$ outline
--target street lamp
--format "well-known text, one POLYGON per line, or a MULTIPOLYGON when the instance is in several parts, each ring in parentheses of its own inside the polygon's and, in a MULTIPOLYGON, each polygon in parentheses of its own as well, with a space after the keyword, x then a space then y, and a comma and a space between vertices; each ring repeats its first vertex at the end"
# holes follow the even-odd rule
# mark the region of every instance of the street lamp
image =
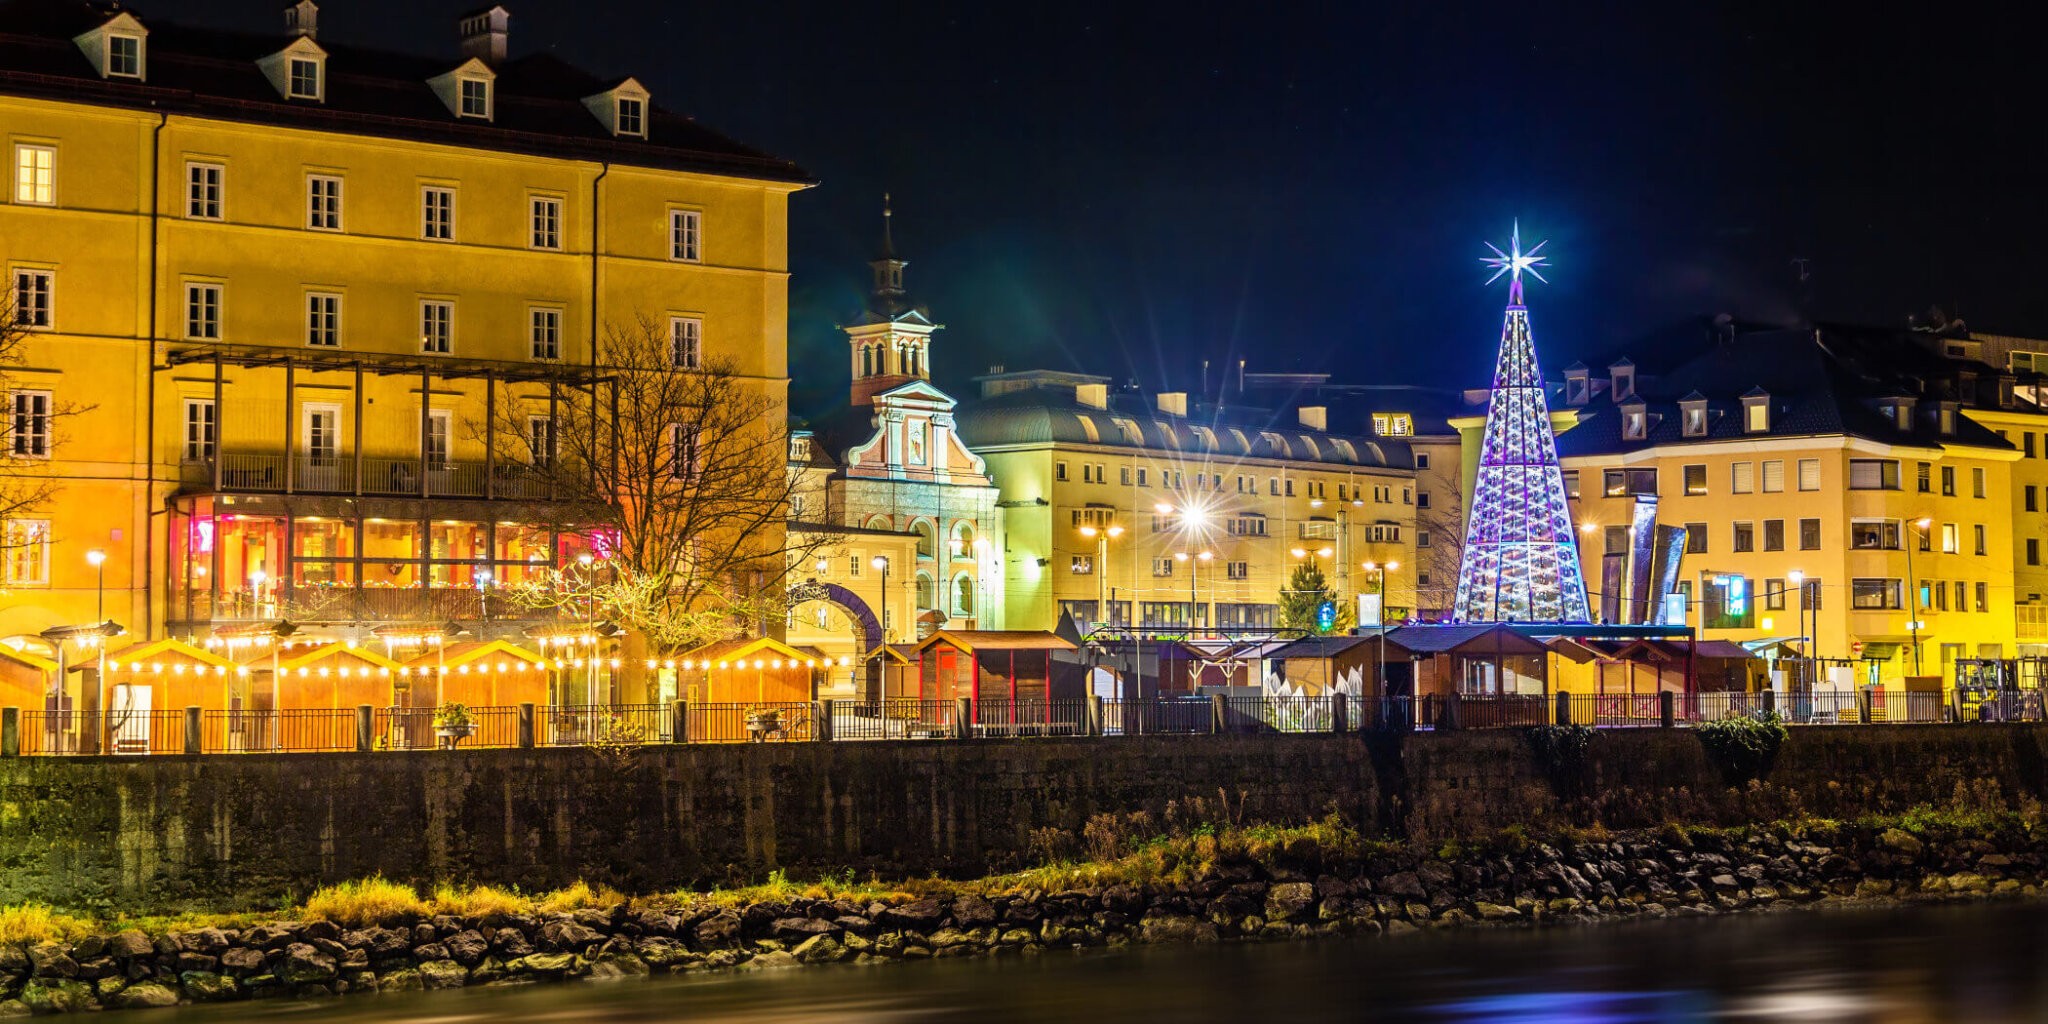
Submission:
POLYGON ((587 551, 578 555, 576 560, 584 571, 583 584, 586 590, 586 611, 588 636, 587 695, 594 700, 598 689, 597 670, 597 649, 595 639, 595 627, 597 596, 594 587, 594 556, 587 551))
POLYGON ((1124 531, 1120 525, 1110 525, 1105 527, 1083 526, 1078 531, 1082 536, 1096 541, 1096 554, 1091 569, 1097 580, 1097 626, 1107 624, 1111 618, 1107 594, 1107 545, 1110 540, 1121 536, 1124 531))
POLYGON ((1199 607, 1198 586, 1198 574, 1199 564, 1213 559, 1213 553, 1205 550, 1192 555, 1184 552, 1177 552, 1174 557, 1180 561, 1189 562, 1190 590, 1191 601, 1190 606, 1190 633, 1194 630, 1199 607))
MULTIPOLYGON (((1787 574, 1787 580, 1798 593, 1796 610, 1797 618, 1797 629, 1801 645, 1802 661, 1807 662, 1810 669, 1811 649, 1814 645, 1806 635, 1806 609, 1807 603, 1804 598, 1804 574, 1802 570, 1792 569, 1787 574)), ((1802 672, 1802 677, 1811 673, 1802 672)), ((1803 677, 1800 682, 1806 681, 1803 677)))
POLYGON ((1385 661, 1385 638, 1388 627, 1384 601, 1386 572, 1398 568, 1398 561, 1389 560, 1384 566, 1369 560, 1361 564, 1362 568, 1376 577, 1376 590, 1379 601, 1378 615, 1379 637, 1378 649, 1379 667, 1378 684, 1384 692, 1385 681, 1384 677, 1385 661))
POLYGON ((104 608, 104 564, 106 555, 103 549, 93 548, 85 553, 86 561, 96 569, 96 623, 105 621, 104 608))
POLYGON ((477 574, 477 588, 479 593, 480 611, 480 626, 488 621, 488 589, 493 579, 491 571, 485 570, 477 574))
MULTIPOLYGON (((1908 576, 1905 582, 1909 595, 1909 624, 1915 676, 1922 675, 1921 653, 1918 635, 1921 624, 1919 617, 1919 597, 1917 581, 1912 565, 1912 556, 1915 538, 1910 537, 1905 540, 1908 576)), ((1911 522, 1911 526, 1924 533, 1932 524, 1932 517, 1923 517, 1911 522)))
POLYGON ((889 612, 887 606, 887 578, 890 565, 888 557, 878 555, 873 557, 870 565, 880 572, 880 599, 883 634, 883 642, 888 643, 889 612))

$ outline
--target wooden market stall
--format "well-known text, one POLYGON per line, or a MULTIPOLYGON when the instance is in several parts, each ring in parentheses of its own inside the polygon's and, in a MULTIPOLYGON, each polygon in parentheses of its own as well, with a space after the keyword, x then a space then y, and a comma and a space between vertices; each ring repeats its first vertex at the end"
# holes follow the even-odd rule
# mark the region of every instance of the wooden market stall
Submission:
POLYGON ((809 709, 822 679, 834 662, 821 651, 810 647, 793 647, 770 637, 722 640, 684 652, 677 660, 680 688, 689 707, 689 741, 736 741, 759 737, 763 713, 769 713, 767 731, 777 738, 808 738, 809 709), (753 733, 747 726, 751 715, 758 725, 753 733))
POLYGON ((866 699, 882 699, 886 700, 915 699, 917 686, 914 651, 916 644, 882 644, 866 655, 864 660, 868 666, 868 692, 863 694, 866 699))
MULTIPOLYGON (((219 655, 184 642, 168 638, 107 653, 101 675, 98 706, 106 710, 94 728, 98 733, 87 753, 103 750, 117 754, 182 753, 185 748, 185 709, 194 705, 217 716, 242 706, 238 701, 248 687, 248 669, 219 655)), ((78 672, 94 666, 87 664, 73 669, 78 672)))
POLYGON ((26 710, 41 711, 49 708, 51 697, 51 682, 58 672, 57 663, 24 648, 0 643, 0 706, 11 706, 26 710))
POLYGON ((938 630, 916 645, 910 653, 917 661, 917 698, 924 700, 973 699, 976 727, 1078 726, 1085 720, 1086 675, 1083 666, 1054 661, 1055 653, 1076 650, 1073 642, 1046 631, 958 631, 938 630))

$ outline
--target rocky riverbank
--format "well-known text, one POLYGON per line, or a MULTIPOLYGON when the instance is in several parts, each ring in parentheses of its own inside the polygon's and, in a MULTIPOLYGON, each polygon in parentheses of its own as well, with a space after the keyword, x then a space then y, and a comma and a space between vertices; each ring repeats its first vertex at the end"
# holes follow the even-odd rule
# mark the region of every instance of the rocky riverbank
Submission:
POLYGON ((1283 843, 1263 857, 1223 856, 1183 868, 1176 883, 1119 881, 1056 890, 1030 887, 1034 873, 975 883, 930 883, 925 891, 874 900, 805 898, 617 906, 557 914, 403 916, 361 928, 324 921, 279 921, 238 929, 204 927, 153 934, 132 928, 70 940, 0 944, 0 1014, 46 1013, 258 998, 299 997, 632 977, 671 972, 770 969, 822 963, 871 963, 1138 943, 1297 939, 1354 934, 1398 934, 1428 927, 1528 925, 1791 907, 1832 899, 1970 898, 2038 895, 2048 860, 2048 834, 2012 816, 1991 816, 1978 821, 1907 819, 1849 825, 1821 822, 1730 830, 1670 830, 1532 838, 1513 833, 1488 843, 1434 848, 1374 847, 1337 857, 1313 844, 1283 843))

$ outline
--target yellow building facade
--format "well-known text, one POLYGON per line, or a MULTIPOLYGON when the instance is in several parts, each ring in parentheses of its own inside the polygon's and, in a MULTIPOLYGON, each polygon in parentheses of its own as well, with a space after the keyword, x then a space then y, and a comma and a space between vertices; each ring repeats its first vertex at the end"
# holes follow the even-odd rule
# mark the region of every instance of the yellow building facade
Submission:
POLYGON ((497 8, 464 21, 444 58, 322 50, 310 2, 297 5, 273 41, 181 30, 177 48, 151 44, 146 22, 61 2, 0 47, 0 127, 11 171, 0 213, 0 246, 22 339, 16 364, 2 368, 15 413, 9 483, 45 481, 58 487, 49 501, 11 513, 0 637, 110 617, 141 636, 198 635, 231 623, 279 619, 357 624, 492 617, 487 588, 591 550, 588 539, 545 526, 533 509, 550 498, 527 467, 552 456, 564 409, 604 407, 592 340, 611 330, 662 332, 681 366, 719 362, 781 404, 786 385, 787 195, 807 184, 801 171, 661 110, 635 81, 601 82, 545 56, 506 60, 507 17, 497 8), (514 421, 514 439, 487 427, 487 407, 514 421))

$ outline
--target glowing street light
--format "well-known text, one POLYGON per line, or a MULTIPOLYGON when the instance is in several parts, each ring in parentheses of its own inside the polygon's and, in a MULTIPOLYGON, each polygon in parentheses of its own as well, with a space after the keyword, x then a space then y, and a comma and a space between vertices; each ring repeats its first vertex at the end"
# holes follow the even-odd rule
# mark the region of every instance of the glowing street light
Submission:
POLYGON ((884 643, 889 639, 889 610, 887 604, 887 582, 890 564, 889 558, 878 554, 871 559, 870 565, 880 573, 880 601, 884 643))
POLYGON ((96 622, 105 622, 104 609, 104 564, 107 555, 102 548, 92 548, 85 553, 86 561, 96 569, 96 622))

